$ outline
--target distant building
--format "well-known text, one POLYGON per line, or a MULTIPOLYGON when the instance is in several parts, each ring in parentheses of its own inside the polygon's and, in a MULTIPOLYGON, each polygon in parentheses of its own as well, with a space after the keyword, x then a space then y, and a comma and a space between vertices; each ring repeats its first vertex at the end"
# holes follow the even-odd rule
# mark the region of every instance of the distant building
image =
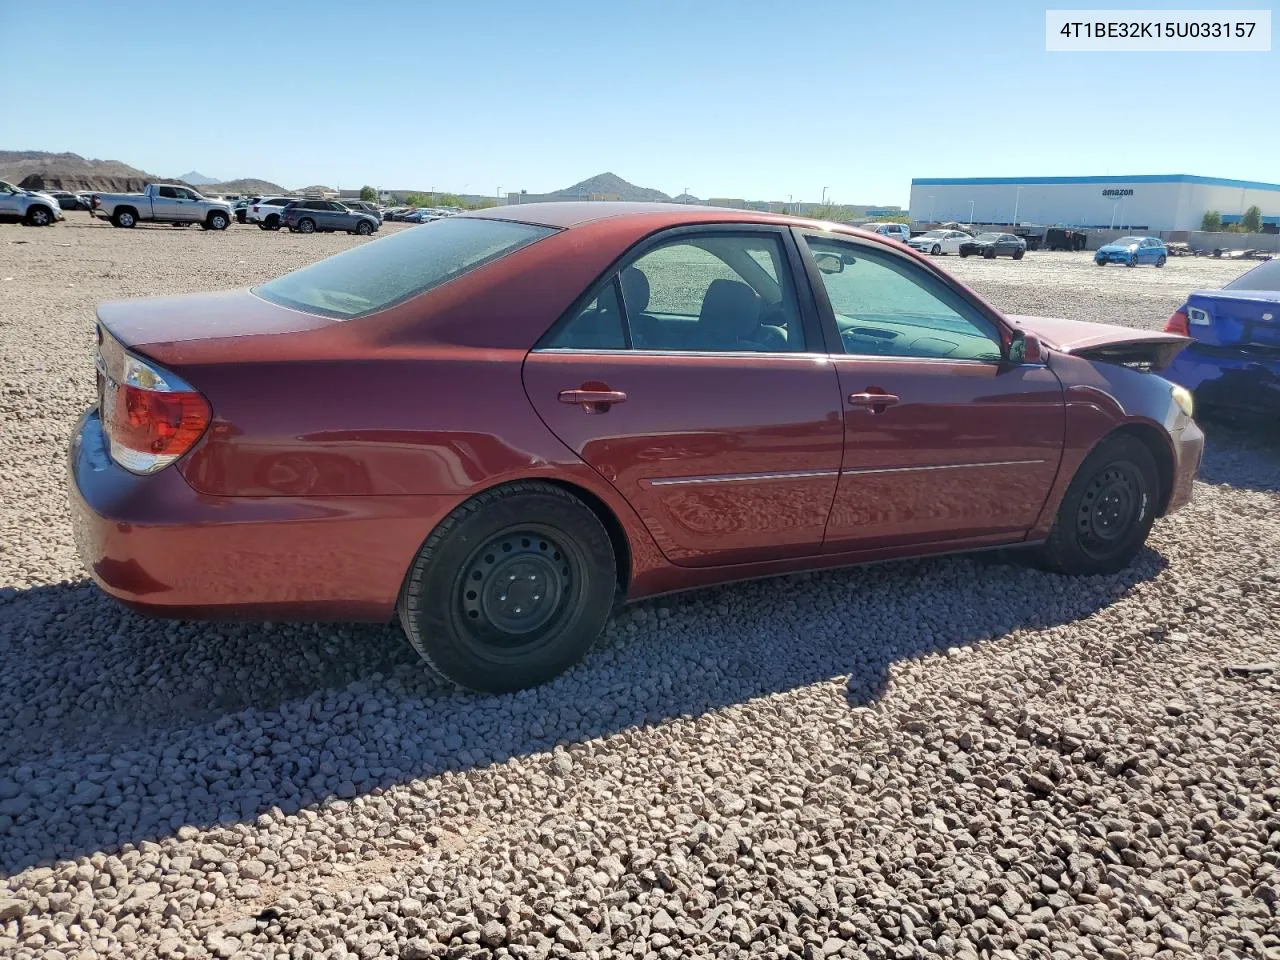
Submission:
POLYGON ((1236 223, 1250 206, 1259 206, 1266 231, 1273 232, 1280 223, 1280 184, 1185 175, 947 178, 918 178, 911 181, 910 212, 914 222, 952 221, 1004 225, 1020 223, 1149 232, 1199 230, 1205 212, 1219 211, 1225 224, 1236 223))

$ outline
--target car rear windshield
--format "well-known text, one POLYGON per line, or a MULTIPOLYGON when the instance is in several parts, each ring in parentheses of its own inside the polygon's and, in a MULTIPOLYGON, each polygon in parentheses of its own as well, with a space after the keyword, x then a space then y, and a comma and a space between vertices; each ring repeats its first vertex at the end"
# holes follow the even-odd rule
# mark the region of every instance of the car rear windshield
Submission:
POLYGON ((1280 291, 1280 259, 1274 258, 1258 265, 1224 287, 1228 290, 1280 291))
POLYGON ((265 300, 288 307, 345 321, 375 313, 456 278, 556 232, 554 228, 507 221, 465 217, 443 219, 409 229, 351 249, 254 288, 253 292, 265 300))

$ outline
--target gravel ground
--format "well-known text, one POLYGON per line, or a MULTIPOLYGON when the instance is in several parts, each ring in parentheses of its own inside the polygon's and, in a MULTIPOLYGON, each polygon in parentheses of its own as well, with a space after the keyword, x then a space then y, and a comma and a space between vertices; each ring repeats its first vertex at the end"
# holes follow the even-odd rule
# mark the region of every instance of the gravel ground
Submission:
MULTIPOLYGON (((939 559, 766 581, 637 605, 620 614, 589 661, 535 692, 480 698, 434 684, 394 628, 147 622, 104 600, 86 580, 73 551, 64 499, 64 448, 76 415, 90 401, 92 306, 103 298, 243 286, 358 242, 355 238, 146 228, 119 232, 75 214, 52 230, 0 226, 0 957, 25 958, 684 957, 1280 958, 1280 673, 1228 668, 1280 660, 1280 438, 1209 425, 1209 452, 1193 506, 1156 524, 1147 552, 1122 576, 1070 580, 990 558, 939 559)), ((1220 285, 1243 268, 1204 260, 1172 260, 1164 270, 1097 269, 1081 254, 1031 254, 1024 262, 956 260, 947 264, 1006 310, 1158 326, 1192 287, 1220 285)))

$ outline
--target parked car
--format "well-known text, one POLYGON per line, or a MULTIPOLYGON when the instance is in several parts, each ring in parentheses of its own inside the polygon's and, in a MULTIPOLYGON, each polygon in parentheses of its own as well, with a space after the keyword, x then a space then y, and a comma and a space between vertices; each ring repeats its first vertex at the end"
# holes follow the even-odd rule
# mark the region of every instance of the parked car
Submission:
POLYGON ((377 206, 370 202, 357 200, 344 200, 340 202, 349 209, 356 212, 363 212, 375 217, 381 222, 383 218, 381 212, 377 206))
POLYGON ((244 224, 248 222, 248 210, 251 205, 260 201, 262 197, 248 197, 235 200, 232 207, 234 219, 237 223, 244 224))
POLYGON ((381 224, 380 220, 366 213, 349 211, 341 202, 311 199, 292 202, 285 206, 281 215, 281 223, 292 232, 310 233, 343 231, 354 234, 368 235, 378 230, 381 224))
POLYGON ((910 240, 910 232, 907 224, 897 223, 876 223, 872 222, 864 225, 862 229, 906 243, 910 240))
POLYGON ((970 235, 962 231, 951 229, 935 229, 910 238, 908 243, 913 249, 933 255, 952 254, 958 253, 962 242, 973 239, 970 235))
POLYGON ((443 215, 434 210, 426 208, 420 208, 405 213, 399 219, 403 222, 418 224, 430 222, 441 219, 443 215))
POLYGON ((383 212, 383 221, 398 222, 406 214, 414 212, 417 208, 400 206, 389 208, 383 212))
POLYGON ((142 194, 94 194, 92 215, 109 220, 116 227, 131 228, 142 222, 187 224, 198 223, 205 229, 224 230, 232 220, 232 206, 227 202, 210 200, 189 187, 172 184, 148 184, 142 194))
POLYGON ((290 204, 298 201, 298 197, 263 197, 248 206, 246 213, 246 223, 256 223, 261 229, 270 231, 279 230, 282 224, 282 215, 284 208, 290 204))
POLYGON ((959 246, 960 257, 981 256, 991 259, 1000 256, 1009 256, 1018 261, 1024 257, 1028 243, 1022 238, 1008 233, 988 232, 961 242, 959 246))
POLYGON ((1191 337, 1193 341, 1177 355, 1167 371, 1168 378, 1194 392, 1197 405, 1228 415, 1265 419, 1273 424, 1280 415, 1280 258, 1262 262, 1219 290, 1195 290, 1164 326, 1166 331, 1191 337))
POLYGON ((46 192, 27 190, 0 180, 0 220, 15 220, 30 226, 48 226, 64 218, 61 206, 55 198, 46 192))
POLYGON ((74 211, 84 209, 90 209, 89 201, 83 199, 78 194, 68 191, 48 191, 49 195, 56 201, 60 209, 65 211, 68 210, 74 211))
POLYGON ((1163 242, 1159 238, 1132 236, 1120 238, 1099 248, 1094 255, 1095 263, 1099 266, 1104 266, 1109 263, 1123 263, 1130 267, 1135 267, 1142 263, 1149 263, 1162 268, 1167 260, 1167 251, 1163 242))
POLYGON ((1204 444, 1187 391, 1137 366, 1163 367, 1185 337, 1073 320, 1005 316, 961 283, 902 245, 843 226, 741 211, 645 204, 543 203, 463 214, 385 236, 245 291, 106 303, 98 308, 98 405, 80 419, 69 452, 74 537, 88 570, 107 593, 151 614, 382 621, 397 613, 411 643, 438 673, 474 690, 507 691, 540 684, 583 657, 618 601, 739 579, 878 560, 1019 545, 1059 572, 1090 575, 1121 570, 1139 551, 1155 518, 1187 504, 1204 444))

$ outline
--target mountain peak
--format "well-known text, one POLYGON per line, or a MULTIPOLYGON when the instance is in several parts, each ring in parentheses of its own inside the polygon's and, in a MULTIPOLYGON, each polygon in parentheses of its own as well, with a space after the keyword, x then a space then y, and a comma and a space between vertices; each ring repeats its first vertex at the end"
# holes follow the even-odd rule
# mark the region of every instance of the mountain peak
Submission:
POLYGON ((549 197, 566 200, 600 198, 615 198, 625 201, 656 202, 668 202, 671 198, 661 191, 651 188, 640 187, 629 182, 612 172, 604 172, 548 195, 549 197))
POLYGON ((195 186, 201 186, 208 185, 220 182, 217 178, 209 177, 193 170, 176 178, 179 180, 195 186))

